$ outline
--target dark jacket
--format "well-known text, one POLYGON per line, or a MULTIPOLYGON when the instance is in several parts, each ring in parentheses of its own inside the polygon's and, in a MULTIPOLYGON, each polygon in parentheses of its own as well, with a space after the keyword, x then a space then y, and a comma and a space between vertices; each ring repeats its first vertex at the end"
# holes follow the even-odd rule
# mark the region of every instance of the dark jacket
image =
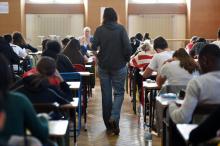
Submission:
POLYGON ((63 54, 67 56, 68 57, 72 64, 82 64, 83 66, 84 62, 84 58, 82 53, 81 50, 75 50, 69 49, 65 49, 63 52, 63 54))
POLYGON ((31 46, 30 44, 25 44, 27 45, 20 45, 21 48, 29 49, 31 52, 37 52, 38 50, 38 49, 31 46))
POLYGON ((10 64, 19 64, 20 60, 20 58, 13 50, 10 46, 4 39, 0 37, 0 53, 5 56, 8 60, 10 64))
POLYGON ((97 28, 94 37, 92 44, 92 50, 96 51, 99 46, 100 48, 98 55, 97 54, 98 60, 98 64, 102 69, 113 70, 117 70, 125 66, 128 61, 130 60, 131 50, 132 50, 130 45, 128 36, 126 31, 122 25, 115 23, 111 23, 109 22, 97 28))
POLYGON ((75 72, 76 71, 73 66, 73 65, 68 57, 63 54, 59 54, 57 55, 56 64, 57 68, 59 72, 75 72))
POLYGON ((50 50, 45 50, 42 54, 42 56, 48 56, 54 59, 55 59, 57 68, 59 72, 73 72, 76 70, 73 67, 73 66, 71 62, 67 56, 63 54, 57 54, 57 53, 50 50))
POLYGON ((49 84, 47 80, 39 80, 39 76, 35 75, 32 75, 28 77, 22 79, 18 85, 17 83, 17 87, 15 90, 18 92, 20 92, 26 95, 32 103, 52 103, 56 102, 60 104, 68 104, 71 100, 72 102, 71 96, 72 98, 71 90, 70 90, 68 85, 64 82, 60 83, 60 88, 50 85, 49 84))

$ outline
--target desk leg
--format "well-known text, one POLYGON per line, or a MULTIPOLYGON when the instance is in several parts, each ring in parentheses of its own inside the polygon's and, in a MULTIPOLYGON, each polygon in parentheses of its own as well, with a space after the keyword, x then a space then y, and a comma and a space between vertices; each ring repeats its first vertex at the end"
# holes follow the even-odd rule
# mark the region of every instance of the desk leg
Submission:
POLYGON ((152 129, 152 108, 153 102, 152 104, 153 100, 152 102, 153 96, 153 92, 154 91, 150 90, 150 94, 149 103, 149 130, 151 133, 152 129))
POLYGON ((148 90, 144 89, 144 127, 146 125, 146 121, 147 111, 147 91, 148 90))
POLYGON ((134 76, 133 80, 132 84, 133 82, 133 109, 135 115, 136 113, 136 90, 137 90, 135 78, 134 76))
POLYGON ((156 98, 157 90, 155 90, 153 91, 152 102, 152 123, 151 121, 152 125, 152 129, 153 128, 154 122, 155 108, 156 98))
POLYGON ((87 92, 88 94, 87 90, 89 82, 88 83, 88 78, 85 78, 84 91, 83 99, 84 97, 83 101, 83 105, 84 109, 83 107, 84 111, 84 127, 85 125, 84 130, 87 131, 87 92))
MULTIPOLYGON (((74 108, 73 114, 74 112, 73 117, 74 115, 73 120, 74 134, 74 146, 77 146, 76 137, 76 109, 74 108)), ((79 130, 80 130, 80 129, 79 128, 79 130)))

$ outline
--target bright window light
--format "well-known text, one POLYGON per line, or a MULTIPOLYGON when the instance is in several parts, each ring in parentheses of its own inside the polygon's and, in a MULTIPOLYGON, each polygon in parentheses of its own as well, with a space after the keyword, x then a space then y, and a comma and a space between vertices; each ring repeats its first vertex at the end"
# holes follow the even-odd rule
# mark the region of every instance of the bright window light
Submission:
POLYGON ((72 4, 70 3, 74 4, 79 3, 83 3, 83 0, 54 0, 55 3, 63 3, 72 4))
POLYGON ((145 4, 150 3, 186 3, 186 0, 129 0, 129 3, 137 3, 142 4, 147 3, 145 4))
POLYGON ((83 0, 26 0, 27 3, 35 3, 48 4, 49 2, 49 4, 53 3, 64 4, 76 4, 83 3, 83 0))

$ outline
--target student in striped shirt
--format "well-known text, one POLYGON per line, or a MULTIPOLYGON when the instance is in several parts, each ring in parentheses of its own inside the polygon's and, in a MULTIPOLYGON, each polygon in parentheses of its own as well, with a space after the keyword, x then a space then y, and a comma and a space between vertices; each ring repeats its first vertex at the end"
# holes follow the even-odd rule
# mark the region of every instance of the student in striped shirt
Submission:
POLYGON ((142 88, 142 77, 139 73, 139 72, 144 70, 148 65, 153 57, 154 52, 151 45, 149 40, 147 40, 143 42, 137 50, 136 52, 132 57, 131 55, 130 63, 129 61, 130 66, 134 67, 133 69, 134 73, 134 77, 138 86, 139 95, 139 99, 142 104, 143 104, 142 88))
POLYGON ((132 56, 131 57, 130 62, 130 66, 137 68, 141 70, 145 69, 145 67, 149 64, 151 59, 152 59, 154 52, 151 45, 149 41, 148 40, 144 42, 143 43, 138 49, 136 53, 132 56))

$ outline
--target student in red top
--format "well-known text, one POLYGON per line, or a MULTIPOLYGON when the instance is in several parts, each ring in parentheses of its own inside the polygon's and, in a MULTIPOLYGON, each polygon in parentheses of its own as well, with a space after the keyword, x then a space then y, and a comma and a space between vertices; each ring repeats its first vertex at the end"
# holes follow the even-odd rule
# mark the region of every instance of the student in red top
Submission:
POLYGON ((149 40, 147 40, 143 42, 137 50, 137 51, 132 57, 131 55, 130 63, 129 61, 130 66, 134 67, 134 77, 136 81, 138 86, 139 96, 139 100, 143 106, 144 98, 143 99, 142 85, 142 77, 139 73, 139 72, 144 70, 148 65, 153 57, 154 53, 154 52, 151 45, 149 40))
MULTIPOLYGON (((59 86, 61 82, 59 77, 58 77, 54 75, 52 77, 51 75, 48 79, 50 84, 52 85, 59 86)), ((35 66, 35 68, 33 68, 30 70, 26 72, 22 75, 23 78, 28 77, 32 75, 38 74, 38 70, 35 66)))

